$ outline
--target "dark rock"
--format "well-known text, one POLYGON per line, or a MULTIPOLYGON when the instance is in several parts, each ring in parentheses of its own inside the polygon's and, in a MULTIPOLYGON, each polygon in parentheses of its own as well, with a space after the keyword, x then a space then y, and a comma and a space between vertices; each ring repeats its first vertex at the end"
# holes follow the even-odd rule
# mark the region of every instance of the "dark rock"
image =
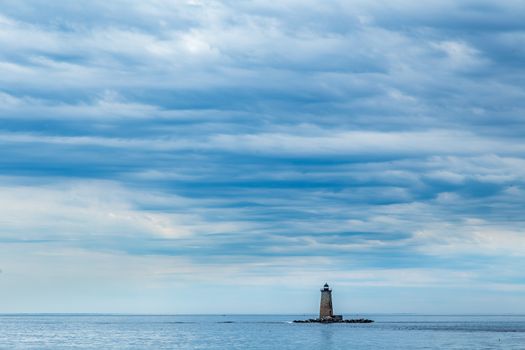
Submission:
POLYGON ((297 323, 325 323, 323 324, 332 323, 372 323, 375 321, 368 319, 362 319, 364 318, 358 319, 352 319, 344 320, 340 319, 336 318, 338 319, 317 319, 299 320, 295 320, 292 322, 297 323))

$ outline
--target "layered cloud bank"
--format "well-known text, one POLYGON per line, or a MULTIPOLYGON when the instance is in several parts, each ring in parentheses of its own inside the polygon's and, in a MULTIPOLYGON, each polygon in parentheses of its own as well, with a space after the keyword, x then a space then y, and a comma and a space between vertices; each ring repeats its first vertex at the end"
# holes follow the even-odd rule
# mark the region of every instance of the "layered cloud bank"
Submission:
POLYGON ((408 1, 282 1, 271 3, 260 1, 92 1, 88 3, 31 1, 3 1, 0 16, 0 229, 2 297, 14 299, 12 311, 54 311, 224 312, 215 302, 197 303, 180 288, 197 288, 205 300, 212 292, 223 305, 238 305, 239 311, 302 312, 309 295, 301 291, 331 280, 356 298, 363 311, 417 311, 403 306, 410 299, 421 311, 523 311, 524 274, 519 269, 525 259, 524 211, 525 207, 525 68, 525 8, 521 1, 426 1, 423 5, 408 1), (287 299, 273 285, 284 282, 296 303, 263 310, 241 293, 287 299), (19 292, 27 289, 31 279, 43 290, 50 308, 40 307, 33 294, 19 292), (451 310, 434 307, 448 296, 451 310), (236 298, 225 292, 230 284, 240 289, 236 298), (389 296, 394 303, 379 303, 389 296))

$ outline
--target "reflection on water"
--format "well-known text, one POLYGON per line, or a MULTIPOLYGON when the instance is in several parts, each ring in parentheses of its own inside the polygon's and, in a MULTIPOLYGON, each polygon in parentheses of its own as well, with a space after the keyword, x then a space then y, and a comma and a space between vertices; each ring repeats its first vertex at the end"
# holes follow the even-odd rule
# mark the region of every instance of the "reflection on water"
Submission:
POLYGON ((325 327, 321 328, 322 340, 322 345, 328 348, 333 348, 334 345, 332 340, 333 338, 334 328, 329 326, 332 326, 330 325, 324 325, 328 327, 325 327))

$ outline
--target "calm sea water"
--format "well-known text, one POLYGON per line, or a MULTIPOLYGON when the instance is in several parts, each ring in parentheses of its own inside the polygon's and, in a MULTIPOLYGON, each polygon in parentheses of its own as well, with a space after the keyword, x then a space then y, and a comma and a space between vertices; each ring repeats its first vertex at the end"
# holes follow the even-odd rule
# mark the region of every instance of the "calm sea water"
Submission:
POLYGON ((270 349, 274 350, 287 349, 474 349, 525 349, 525 316, 434 316, 412 315, 360 315, 376 320, 374 324, 292 324, 292 320, 312 317, 311 315, 291 316, 275 315, 253 316, 153 316, 108 315, 0 315, 0 349, 98 349, 270 349))

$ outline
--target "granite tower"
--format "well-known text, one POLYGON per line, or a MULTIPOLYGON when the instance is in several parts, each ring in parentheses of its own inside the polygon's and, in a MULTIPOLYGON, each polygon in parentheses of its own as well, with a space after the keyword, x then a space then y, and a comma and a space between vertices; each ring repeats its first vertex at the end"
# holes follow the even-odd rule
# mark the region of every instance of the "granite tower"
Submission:
POLYGON ((321 293, 320 310, 319 319, 328 319, 333 317, 332 293, 332 291, 327 283, 326 282, 323 289, 321 289, 321 293))
POLYGON ((324 286, 321 290, 321 296, 319 318, 315 319, 301 320, 294 320, 293 323, 371 323, 374 321, 367 319, 356 319, 344 320, 342 315, 333 315, 332 295, 332 291, 326 282, 324 286))

